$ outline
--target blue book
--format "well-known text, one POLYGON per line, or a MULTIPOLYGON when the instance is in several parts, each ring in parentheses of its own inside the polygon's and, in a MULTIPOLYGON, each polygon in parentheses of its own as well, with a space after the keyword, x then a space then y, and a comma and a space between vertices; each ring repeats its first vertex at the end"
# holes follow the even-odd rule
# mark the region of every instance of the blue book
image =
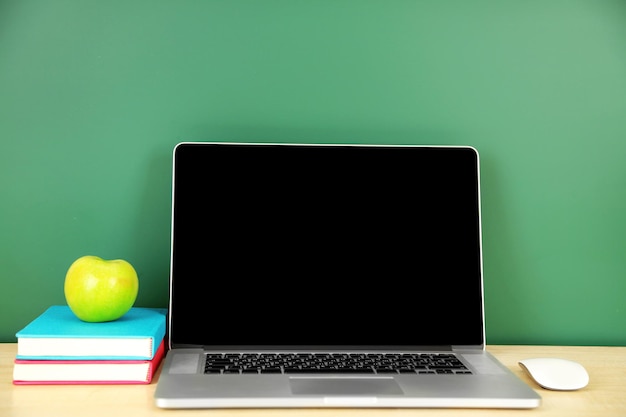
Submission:
POLYGON ((166 328, 166 309, 133 307, 123 316, 115 321, 96 323, 84 322, 77 318, 67 305, 50 307, 16 334, 17 340, 17 359, 32 360, 129 360, 152 359, 165 336, 166 328))

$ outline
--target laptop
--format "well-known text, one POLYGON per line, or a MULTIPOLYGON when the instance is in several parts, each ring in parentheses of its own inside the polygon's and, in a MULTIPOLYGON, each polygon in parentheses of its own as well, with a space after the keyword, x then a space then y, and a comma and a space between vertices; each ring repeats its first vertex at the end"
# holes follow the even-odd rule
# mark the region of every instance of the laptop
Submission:
POLYGON ((480 202, 479 153, 472 146, 182 142, 173 149, 172 235, 167 354, 155 389, 155 406, 162 408, 313 408, 330 407, 457 408, 533 408, 540 405, 541 397, 485 349, 485 337, 480 202))

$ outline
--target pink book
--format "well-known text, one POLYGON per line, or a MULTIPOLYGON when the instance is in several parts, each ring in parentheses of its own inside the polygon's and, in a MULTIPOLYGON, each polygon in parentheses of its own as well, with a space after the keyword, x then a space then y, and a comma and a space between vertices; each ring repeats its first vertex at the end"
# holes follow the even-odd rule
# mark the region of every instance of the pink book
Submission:
POLYGON ((73 385, 120 384, 149 384, 165 353, 165 344, 162 340, 153 358, 148 360, 28 360, 16 359, 14 362, 13 383, 17 385, 37 385, 56 384, 73 385))

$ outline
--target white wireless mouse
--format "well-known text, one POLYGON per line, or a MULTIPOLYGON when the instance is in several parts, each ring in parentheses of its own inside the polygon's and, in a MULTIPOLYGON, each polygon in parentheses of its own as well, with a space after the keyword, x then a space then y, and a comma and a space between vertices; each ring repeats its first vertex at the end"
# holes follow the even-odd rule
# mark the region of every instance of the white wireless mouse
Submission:
POLYGON ((589 381, 589 375, 585 368, 579 363, 569 360, 557 358, 532 358, 519 361, 520 367, 538 384, 545 389, 566 391, 564 390, 576 390, 586 387, 589 381))

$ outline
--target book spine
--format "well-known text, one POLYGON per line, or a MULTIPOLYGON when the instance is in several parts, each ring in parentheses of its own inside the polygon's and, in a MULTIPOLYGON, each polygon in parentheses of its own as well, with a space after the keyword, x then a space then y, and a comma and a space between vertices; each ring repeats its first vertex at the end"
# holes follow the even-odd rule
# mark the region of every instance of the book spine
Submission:
POLYGON ((128 385, 149 384, 152 380, 151 375, 148 380, 136 381, 123 380, 117 381, 101 381, 95 380, 91 381, 26 381, 14 380, 13 383, 15 385, 128 385))

